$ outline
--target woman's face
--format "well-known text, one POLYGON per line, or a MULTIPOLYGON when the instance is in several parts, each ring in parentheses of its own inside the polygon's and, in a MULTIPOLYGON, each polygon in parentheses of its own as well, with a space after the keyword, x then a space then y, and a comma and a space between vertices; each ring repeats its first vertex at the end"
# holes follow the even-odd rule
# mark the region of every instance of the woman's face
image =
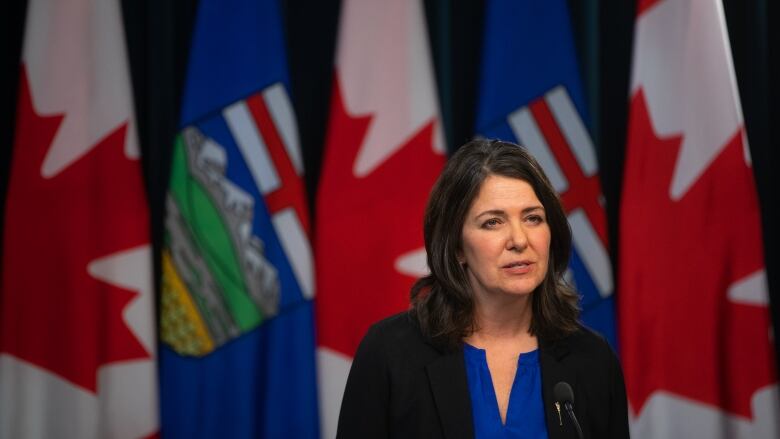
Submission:
POLYGON ((541 284, 547 273, 551 235, 544 208, 530 184, 523 180, 490 174, 484 181, 466 216, 462 231, 462 248, 459 257, 461 263, 465 262, 467 275, 474 294, 485 298, 498 295, 529 295, 541 284))

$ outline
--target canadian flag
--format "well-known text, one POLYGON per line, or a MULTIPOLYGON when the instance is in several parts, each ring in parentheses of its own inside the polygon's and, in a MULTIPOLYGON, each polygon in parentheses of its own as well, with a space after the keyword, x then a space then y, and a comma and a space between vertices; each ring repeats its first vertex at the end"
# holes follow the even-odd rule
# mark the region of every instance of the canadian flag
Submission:
POLYGON ((135 438, 156 436, 158 429, 156 346, 147 207, 142 179, 120 6, 117 0, 77 0, 66 2, 35 0, 29 2, 23 51, 15 139, 6 208, 0 300, 0 438, 135 438))
POLYGON ((416 279, 426 273, 422 226, 423 213, 429 192, 445 161, 443 141, 423 8, 421 1, 347 0, 342 6, 328 136, 317 201, 315 253, 317 280, 318 372, 323 437, 334 437, 341 399, 354 352, 369 326, 378 320, 409 308, 409 289, 416 279))
POLYGON ((638 1, 627 155, 621 217, 619 294, 620 344, 631 413, 632 436, 638 438, 780 438, 777 379, 770 336, 771 331, 758 204, 721 0, 667 0, 663 1, 638 1))

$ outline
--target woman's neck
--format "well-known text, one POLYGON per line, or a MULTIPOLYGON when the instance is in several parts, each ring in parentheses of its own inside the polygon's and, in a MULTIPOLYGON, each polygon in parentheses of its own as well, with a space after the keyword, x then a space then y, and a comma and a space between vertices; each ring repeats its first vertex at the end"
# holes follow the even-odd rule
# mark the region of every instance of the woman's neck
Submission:
POLYGON ((504 297, 493 300, 483 297, 475 297, 475 332, 465 340, 478 347, 483 347, 497 343, 502 344, 506 342, 514 344, 520 344, 531 349, 536 348, 536 338, 530 334, 530 328, 532 317, 532 301, 530 295, 504 297))

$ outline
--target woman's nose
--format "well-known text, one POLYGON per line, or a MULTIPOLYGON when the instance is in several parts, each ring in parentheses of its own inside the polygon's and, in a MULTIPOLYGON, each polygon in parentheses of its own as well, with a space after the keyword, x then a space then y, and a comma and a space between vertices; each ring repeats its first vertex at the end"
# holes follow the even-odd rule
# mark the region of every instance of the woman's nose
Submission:
POLYGON ((507 250, 511 250, 522 251, 527 245, 527 237, 526 230, 519 224, 515 224, 510 228, 510 232, 507 241, 507 250))

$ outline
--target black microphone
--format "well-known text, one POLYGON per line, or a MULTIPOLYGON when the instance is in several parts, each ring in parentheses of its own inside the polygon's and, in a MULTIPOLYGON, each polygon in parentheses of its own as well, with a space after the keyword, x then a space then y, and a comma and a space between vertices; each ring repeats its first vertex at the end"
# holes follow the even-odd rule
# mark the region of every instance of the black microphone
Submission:
POLYGON ((559 404, 563 404, 566 412, 572 421, 574 425, 579 439, 584 439, 583 433, 575 415, 573 407, 574 397, 573 391, 570 385, 566 382, 561 381, 557 383, 554 387, 553 391, 557 409, 559 410, 559 417, 560 415, 560 408, 559 404))

